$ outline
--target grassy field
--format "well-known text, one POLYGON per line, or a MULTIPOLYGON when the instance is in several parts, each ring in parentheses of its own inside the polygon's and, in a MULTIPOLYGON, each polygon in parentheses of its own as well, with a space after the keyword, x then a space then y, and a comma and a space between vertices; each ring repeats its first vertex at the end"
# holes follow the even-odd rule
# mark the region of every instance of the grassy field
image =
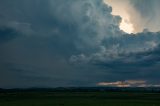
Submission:
POLYGON ((0 93, 0 106, 160 106, 160 94, 158 93, 136 93, 118 92, 14 92, 10 93, 0 93))

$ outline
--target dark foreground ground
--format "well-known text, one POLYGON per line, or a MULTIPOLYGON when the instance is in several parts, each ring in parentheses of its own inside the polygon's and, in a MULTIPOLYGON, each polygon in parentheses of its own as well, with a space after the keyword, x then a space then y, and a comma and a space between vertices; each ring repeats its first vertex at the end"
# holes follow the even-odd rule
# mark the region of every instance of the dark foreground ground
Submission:
POLYGON ((0 95, 0 106, 160 106, 160 93, 145 93, 125 92, 102 92, 58 92, 35 92, 31 91, 29 92, 1 92, 0 95))

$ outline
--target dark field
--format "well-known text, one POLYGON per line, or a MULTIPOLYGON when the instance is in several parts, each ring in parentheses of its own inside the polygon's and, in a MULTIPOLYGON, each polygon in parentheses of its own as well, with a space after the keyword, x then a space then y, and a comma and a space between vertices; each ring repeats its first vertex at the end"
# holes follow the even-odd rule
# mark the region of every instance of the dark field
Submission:
POLYGON ((160 106, 160 94, 158 93, 137 93, 119 92, 9 92, 11 93, 4 92, 6 93, 2 92, 4 93, 0 93, 0 106, 160 106))

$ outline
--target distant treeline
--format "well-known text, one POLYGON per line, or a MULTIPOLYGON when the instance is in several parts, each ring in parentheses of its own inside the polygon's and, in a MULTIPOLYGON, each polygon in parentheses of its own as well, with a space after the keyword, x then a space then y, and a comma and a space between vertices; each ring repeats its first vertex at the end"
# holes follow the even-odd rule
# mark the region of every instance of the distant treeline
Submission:
POLYGON ((0 88, 0 93, 5 92, 145 92, 156 93, 160 93, 160 88, 158 87, 127 87, 129 88, 125 87, 124 88, 118 87, 58 87, 56 88, 29 88, 23 89, 19 88, 11 89, 4 89, 0 88))

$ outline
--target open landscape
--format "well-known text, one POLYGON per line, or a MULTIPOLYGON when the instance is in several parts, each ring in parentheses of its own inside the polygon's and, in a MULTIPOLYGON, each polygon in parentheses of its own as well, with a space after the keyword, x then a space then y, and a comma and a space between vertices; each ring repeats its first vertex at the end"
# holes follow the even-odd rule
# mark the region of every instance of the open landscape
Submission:
POLYGON ((0 106, 160 106, 160 0, 0 0, 0 106))
POLYGON ((160 106, 160 93, 148 92, 132 92, 124 91, 126 92, 119 91, 115 92, 107 91, 72 91, 66 90, 62 91, 40 90, 30 90, 26 91, 9 91, 1 92, 0 95, 0 106, 160 106))

